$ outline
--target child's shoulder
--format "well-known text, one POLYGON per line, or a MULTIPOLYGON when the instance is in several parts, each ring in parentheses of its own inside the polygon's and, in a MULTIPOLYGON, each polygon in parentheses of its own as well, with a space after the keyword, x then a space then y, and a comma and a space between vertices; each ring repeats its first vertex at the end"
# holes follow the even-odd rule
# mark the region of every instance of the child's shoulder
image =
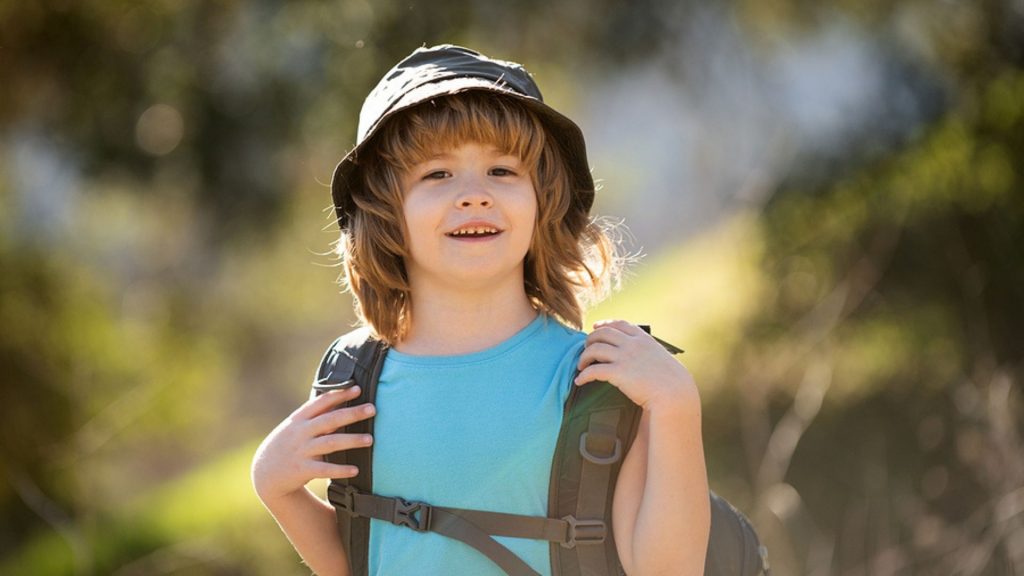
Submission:
POLYGON ((541 314, 538 320, 540 326, 539 335, 548 338, 560 340, 583 340, 587 337, 585 333, 564 323, 556 317, 544 314, 541 314))
POLYGON ((582 353, 587 335, 579 330, 567 325, 552 316, 543 316, 541 323, 542 328, 538 332, 538 348, 543 351, 544 355, 550 357, 551 361, 558 363, 570 362, 575 363, 575 359, 582 353))

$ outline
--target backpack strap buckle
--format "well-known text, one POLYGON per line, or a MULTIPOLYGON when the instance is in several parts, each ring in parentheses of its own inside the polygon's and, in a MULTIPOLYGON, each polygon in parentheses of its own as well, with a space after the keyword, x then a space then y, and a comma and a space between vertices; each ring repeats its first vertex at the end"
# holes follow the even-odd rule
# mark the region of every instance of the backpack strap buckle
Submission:
POLYGON ((353 518, 366 517, 388 521, 397 526, 404 526, 419 532, 429 531, 431 527, 432 506, 423 502, 407 500, 395 497, 386 497, 363 493, 353 485, 341 485, 333 483, 328 488, 328 499, 339 513, 344 513, 353 518))
POLYGON ((398 526, 405 526, 419 532, 428 531, 430 526, 431 514, 432 507, 428 504, 416 501, 409 501, 399 498, 394 498, 394 515, 391 522, 398 526), (417 511, 420 514, 416 516, 417 511))
POLYGON ((343 512, 354 518, 359 516, 355 510, 355 494, 359 492, 353 485, 340 485, 332 482, 328 488, 328 500, 339 512, 343 512))
POLYGON ((568 525, 566 541, 559 544, 565 548, 572 549, 578 544, 599 544, 605 541, 607 533, 607 527, 604 521, 600 520, 580 520, 571 515, 568 515, 562 518, 568 525))

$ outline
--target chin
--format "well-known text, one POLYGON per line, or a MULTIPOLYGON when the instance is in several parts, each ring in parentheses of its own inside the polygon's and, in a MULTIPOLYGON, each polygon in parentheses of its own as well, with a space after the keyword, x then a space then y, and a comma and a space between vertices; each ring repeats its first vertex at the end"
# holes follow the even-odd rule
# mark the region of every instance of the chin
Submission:
POLYGON ((460 287, 473 288, 496 287, 505 282, 523 282, 523 268, 507 268, 487 266, 468 266, 454 271, 448 277, 452 284, 460 287))

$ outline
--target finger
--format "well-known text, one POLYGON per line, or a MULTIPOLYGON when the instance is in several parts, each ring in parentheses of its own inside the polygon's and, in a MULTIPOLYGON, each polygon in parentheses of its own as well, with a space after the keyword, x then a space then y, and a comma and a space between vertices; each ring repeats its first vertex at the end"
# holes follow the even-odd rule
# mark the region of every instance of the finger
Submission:
POLYGON ((594 329, 603 328, 605 327, 614 329, 624 333, 630 336, 638 336, 642 334, 646 334, 647 333, 636 325, 623 320, 615 319, 600 320, 594 324, 594 329))
POLYGON ((309 465, 311 475, 315 478, 325 478, 329 479, 334 478, 351 478, 357 475, 359 471, 357 466, 335 464, 324 461, 311 461, 309 465))
POLYGON ((350 401, 358 397, 360 392, 359 386, 352 386, 352 387, 339 390, 334 390, 330 391, 308 400, 295 412, 295 416, 302 419, 311 419, 328 412, 344 402, 350 401))
POLYGON ((356 422, 362 421, 372 417, 375 413, 375 406, 367 403, 354 406, 341 408, 318 416, 309 421, 311 431, 314 436, 320 436, 334 432, 356 422))
POLYGON ((309 455, 314 456, 321 456, 341 451, 370 446, 374 440, 371 434, 336 434, 320 435, 311 442, 309 455))
POLYGON ((623 332, 611 326, 603 326, 596 329, 587 335, 586 342, 587 346, 600 342, 617 346, 622 346, 627 343, 630 336, 623 332))
POLYGON ((603 363, 595 363, 580 371, 573 383, 580 386, 595 381, 605 381, 613 384, 612 377, 615 368, 613 364, 603 363))
POLYGON ((618 348, 609 344, 598 342, 587 346, 581 354, 577 367, 578 370, 582 370, 594 363, 608 363, 613 362, 618 358, 620 351, 618 348))

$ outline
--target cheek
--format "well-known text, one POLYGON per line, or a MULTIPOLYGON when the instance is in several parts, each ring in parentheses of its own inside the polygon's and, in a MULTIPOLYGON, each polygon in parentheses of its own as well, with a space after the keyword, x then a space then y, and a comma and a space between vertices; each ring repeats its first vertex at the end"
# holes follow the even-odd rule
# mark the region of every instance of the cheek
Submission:
POLYGON ((432 212, 436 212, 436 203, 431 203, 428 194, 409 193, 403 200, 403 213, 407 228, 410 230, 417 228, 422 228, 428 220, 435 216, 432 212))
POLYGON ((524 247, 527 250, 533 247, 537 234, 538 220, 539 216, 538 209, 539 209, 536 198, 532 194, 524 200, 520 209, 521 225, 524 229, 522 234, 524 247))
POLYGON ((407 201, 403 209, 404 225, 404 237, 406 248, 409 253, 414 253, 417 247, 423 243, 425 235, 428 233, 428 220, 421 206, 416 201, 407 201))
POLYGON ((535 198, 531 198, 528 204, 524 208, 524 213, 525 215, 524 220, 528 220, 530 224, 531 235, 535 232, 539 219, 539 207, 535 198))
POLYGON ((524 215, 528 215, 531 222, 535 225, 538 219, 539 204, 535 190, 531 185, 522 195, 521 208, 524 215))

